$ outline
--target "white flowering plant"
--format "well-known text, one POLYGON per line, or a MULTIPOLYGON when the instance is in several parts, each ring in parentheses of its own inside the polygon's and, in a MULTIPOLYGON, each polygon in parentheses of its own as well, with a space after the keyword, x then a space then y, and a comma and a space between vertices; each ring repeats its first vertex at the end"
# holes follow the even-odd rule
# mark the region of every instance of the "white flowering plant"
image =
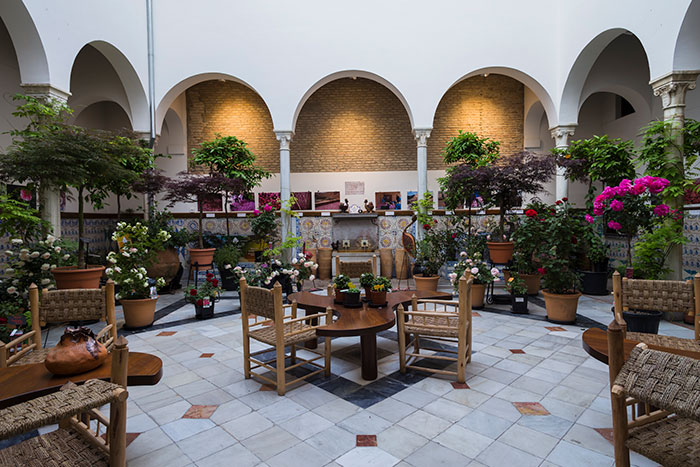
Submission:
POLYGON ((152 297, 152 287, 161 287, 165 285, 163 277, 149 278, 146 267, 150 265, 157 253, 164 249, 164 244, 171 237, 167 231, 162 230, 154 235, 149 234, 148 227, 138 222, 134 224, 127 224, 120 221, 112 237, 119 244, 119 251, 112 251, 107 256, 108 266, 105 271, 106 275, 119 286, 119 292, 116 296, 117 299, 144 299, 152 297))
POLYGON ((11 332, 16 329, 24 333, 31 329, 31 316, 25 299, 13 290, 17 288, 11 285, 11 281, 0 279, 0 341, 6 343, 18 336, 10 336, 11 332), (8 290, 14 292, 9 294, 8 290))
POLYGON ((460 261, 456 264, 454 272, 450 274, 450 280, 455 290, 458 290, 458 279, 467 271, 469 271, 474 280, 474 284, 487 284, 499 280, 499 269, 490 267, 482 258, 481 254, 475 252, 470 259, 466 252, 460 252, 460 261))
POLYGON ((29 243, 25 243, 22 239, 16 238, 11 239, 7 248, 3 253, 6 257, 6 266, 2 273, 6 284, 4 292, 26 301, 28 294, 28 288, 33 283, 42 288, 51 289, 55 288, 55 282, 51 271, 54 267, 76 265, 76 243, 59 239, 49 234, 45 239, 29 243))
POLYGON ((307 279, 312 281, 315 280, 315 276, 318 266, 319 265, 311 260, 313 254, 300 252, 295 259, 293 257, 291 266, 293 270, 292 274, 292 278, 294 282, 302 281, 307 279))

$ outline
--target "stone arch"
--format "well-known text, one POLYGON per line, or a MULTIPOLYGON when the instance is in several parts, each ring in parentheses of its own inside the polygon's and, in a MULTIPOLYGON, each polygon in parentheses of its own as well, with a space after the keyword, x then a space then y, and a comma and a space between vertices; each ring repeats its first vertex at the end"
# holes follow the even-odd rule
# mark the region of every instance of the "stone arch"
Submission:
POLYGON ((93 103, 85 107, 78 113, 74 117, 73 123, 79 126, 103 130, 112 130, 117 131, 125 128, 132 129, 131 122, 127 111, 118 102, 107 100, 102 100, 93 103))
POLYGON ((292 129, 296 128, 298 117, 304 105, 311 96, 320 88, 333 81, 344 78, 364 78, 378 83, 382 85, 393 93, 403 105, 408 116, 412 129, 414 122, 413 114, 407 100, 399 90, 391 82, 380 76, 371 72, 360 70, 345 70, 330 74, 322 78, 312 85, 301 98, 295 110, 292 122, 292 129))
POLYGON ((700 69, 700 1, 694 0, 689 6, 684 17, 675 45, 673 61, 673 70, 696 70, 700 69))
POLYGON ((51 83, 48 63, 45 50, 40 36, 32 18, 21 0, 5 0, 0 3, 0 17, 5 24, 13 43, 19 65, 22 84, 47 84, 51 83))
MULTIPOLYGON (((579 113, 581 108, 589 97, 596 93, 605 92, 615 94, 622 97, 631 104, 635 111, 639 113, 641 119, 645 121, 649 120, 651 116, 651 109, 647 99, 637 91, 626 86, 611 84, 609 84, 604 86, 588 89, 581 97, 578 110, 579 113)), ((577 121, 578 119, 578 112, 577 114, 577 121)))

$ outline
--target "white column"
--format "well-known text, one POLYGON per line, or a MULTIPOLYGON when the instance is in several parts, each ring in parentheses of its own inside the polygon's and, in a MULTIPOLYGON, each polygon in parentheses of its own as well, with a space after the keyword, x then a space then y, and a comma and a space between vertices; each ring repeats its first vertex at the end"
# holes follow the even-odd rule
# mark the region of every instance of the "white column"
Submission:
MULTIPOLYGON (((280 143, 280 194, 282 206, 286 206, 290 199, 290 144, 294 133, 290 131, 276 131, 275 133, 277 138, 280 143)), ((282 242, 286 239, 290 231, 290 216, 282 211, 281 215, 282 225, 282 242)))
MULTIPOLYGON (((676 146, 669 148, 669 161, 683 170, 684 164, 683 155, 679 149, 683 144, 683 130, 685 118, 685 100, 687 91, 695 89, 699 71, 675 71, 650 82, 655 96, 661 97, 662 101, 664 121, 671 122, 673 127, 672 133, 676 146)), ((681 280, 683 275, 682 245, 674 245, 669 253, 668 264, 672 270, 669 280, 681 280)), ((674 208, 678 209, 683 207, 683 198, 679 198, 668 203, 674 208)))
MULTIPOLYGON (((417 144, 417 157, 418 193, 419 199, 423 199, 425 194, 428 190, 427 159, 427 142, 432 130, 431 128, 423 128, 419 129, 414 129, 414 133, 417 144)), ((423 235, 423 228, 419 224, 416 230, 418 240, 422 239, 423 235)))
MULTIPOLYGON (((40 188, 39 193, 39 206, 42 219, 48 222, 53 235, 57 237, 61 236, 60 197, 59 190, 51 188, 40 188)), ((45 98, 49 100, 55 100, 66 103, 71 94, 45 83, 21 83, 23 93, 30 96, 40 98, 45 98)))
MULTIPOLYGON (((561 125, 550 129, 551 135, 555 142, 555 147, 558 149, 564 149, 568 148, 568 138, 573 135, 576 127, 576 125, 561 125)), ((561 167, 557 167, 557 170, 555 182, 555 192, 556 200, 560 200, 565 197, 568 197, 568 182, 565 176, 565 169, 561 167)))

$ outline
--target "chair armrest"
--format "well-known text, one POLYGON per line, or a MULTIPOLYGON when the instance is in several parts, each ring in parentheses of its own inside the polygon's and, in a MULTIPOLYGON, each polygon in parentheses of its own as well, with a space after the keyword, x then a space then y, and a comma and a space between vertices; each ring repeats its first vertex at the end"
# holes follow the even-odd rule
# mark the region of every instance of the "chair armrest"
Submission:
POLYGON ((459 306, 459 302, 458 301, 450 300, 428 299, 419 299, 415 302, 419 304, 424 303, 436 304, 445 305, 455 306, 455 307, 459 306))
POLYGON ((115 384, 99 380, 89 380, 85 384, 78 386, 73 385, 51 394, 43 396, 0 410, 0 439, 4 439, 33 430, 42 426, 56 423, 85 411, 113 402, 125 400, 128 394, 123 388, 115 384))
MULTIPOLYGON (((284 322, 285 326, 287 324, 314 319, 323 318, 321 317, 325 317, 328 315, 325 313, 317 313, 315 314, 309 315, 289 320, 285 320, 284 322)), ((313 327, 317 327, 320 325, 316 325, 314 326, 310 326, 313 327)))
POLYGON ((420 316, 429 317, 459 317, 459 312, 437 311, 418 311, 404 310, 403 314, 406 315, 420 316))
POLYGON ((0 364, 0 368, 5 365, 8 366, 21 359, 24 355, 38 347, 34 341, 35 331, 30 331, 14 339, 7 343, 2 343, 0 340, 0 351, 4 355, 0 355, 0 362, 4 362, 4 364, 0 364))

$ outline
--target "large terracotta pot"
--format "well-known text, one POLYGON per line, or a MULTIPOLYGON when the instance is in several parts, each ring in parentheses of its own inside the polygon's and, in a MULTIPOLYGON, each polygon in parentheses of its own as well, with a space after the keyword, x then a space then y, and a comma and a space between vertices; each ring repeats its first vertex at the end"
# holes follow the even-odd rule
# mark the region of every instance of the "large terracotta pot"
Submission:
POLYGON ((513 242, 487 242, 489 250, 489 255, 492 263, 499 264, 506 264, 512 260, 514 246, 513 242))
POLYGON ((83 373, 91 370, 100 366, 107 357, 108 353, 104 345, 96 340, 93 331, 85 327, 78 328, 67 328, 57 345, 49 350, 44 362, 46 368, 52 373, 56 375, 73 375, 83 373))
POLYGON ((582 294, 578 292, 571 294, 553 294, 543 290, 542 292, 544 296, 548 320, 557 323, 568 324, 576 322, 576 312, 579 298, 582 294))
POLYGON ((414 278, 416 285, 416 290, 437 291, 440 276, 431 276, 415 275, 414 278))
POLYGON ((90 266, 85 269, 78 269, 76 266, 55 267, 51 271, 54 277, 58 289, 95 289, 99 288, 99 283, 105 268, 104 266, 90 266))
POLYGON ((216 249, 214 248, 197 249, 189 248, 190 261, 190 265, 197 263, 201 266, 207 265, 211 265, 213 263, 213 259, 216 249))
POLYGON ((486 285, 484 284, 472 284, 471 289, 471 298, 472 308, 479 308, 477 309, 483 308, 485 295, 486 285))
POLYGON ((147 269, 148 276, 152 278, 163 277, 167 286, 177 274, 180 264, 179 256, 176 249, 172 248, 169 248, 158 252, 152 264, 147 269))
POLYGON ((379 251, 380 255, 380 259, 381 275, 390 279, 392 278, 393 274, 393 248, 380 248, 379 251))
POLYGON ((123 308, 125 323, 125 327, 132 328, 137 328, 149 326, 153 323, 156 306, 157 298, 152 299, 121 299, 120 302, 123 308))
POLYGON ((327 280, 331 278, 332 262, 332 248, 327 248, 320 247, 317 249, 318 265, 318 279, 327 280))
POLYGON ((541 275, 537 273, 533 274, 520 274, 520 276, 525 282, 527 286, 527 291, 528 295, 538 295, 540 288, 541 275))

